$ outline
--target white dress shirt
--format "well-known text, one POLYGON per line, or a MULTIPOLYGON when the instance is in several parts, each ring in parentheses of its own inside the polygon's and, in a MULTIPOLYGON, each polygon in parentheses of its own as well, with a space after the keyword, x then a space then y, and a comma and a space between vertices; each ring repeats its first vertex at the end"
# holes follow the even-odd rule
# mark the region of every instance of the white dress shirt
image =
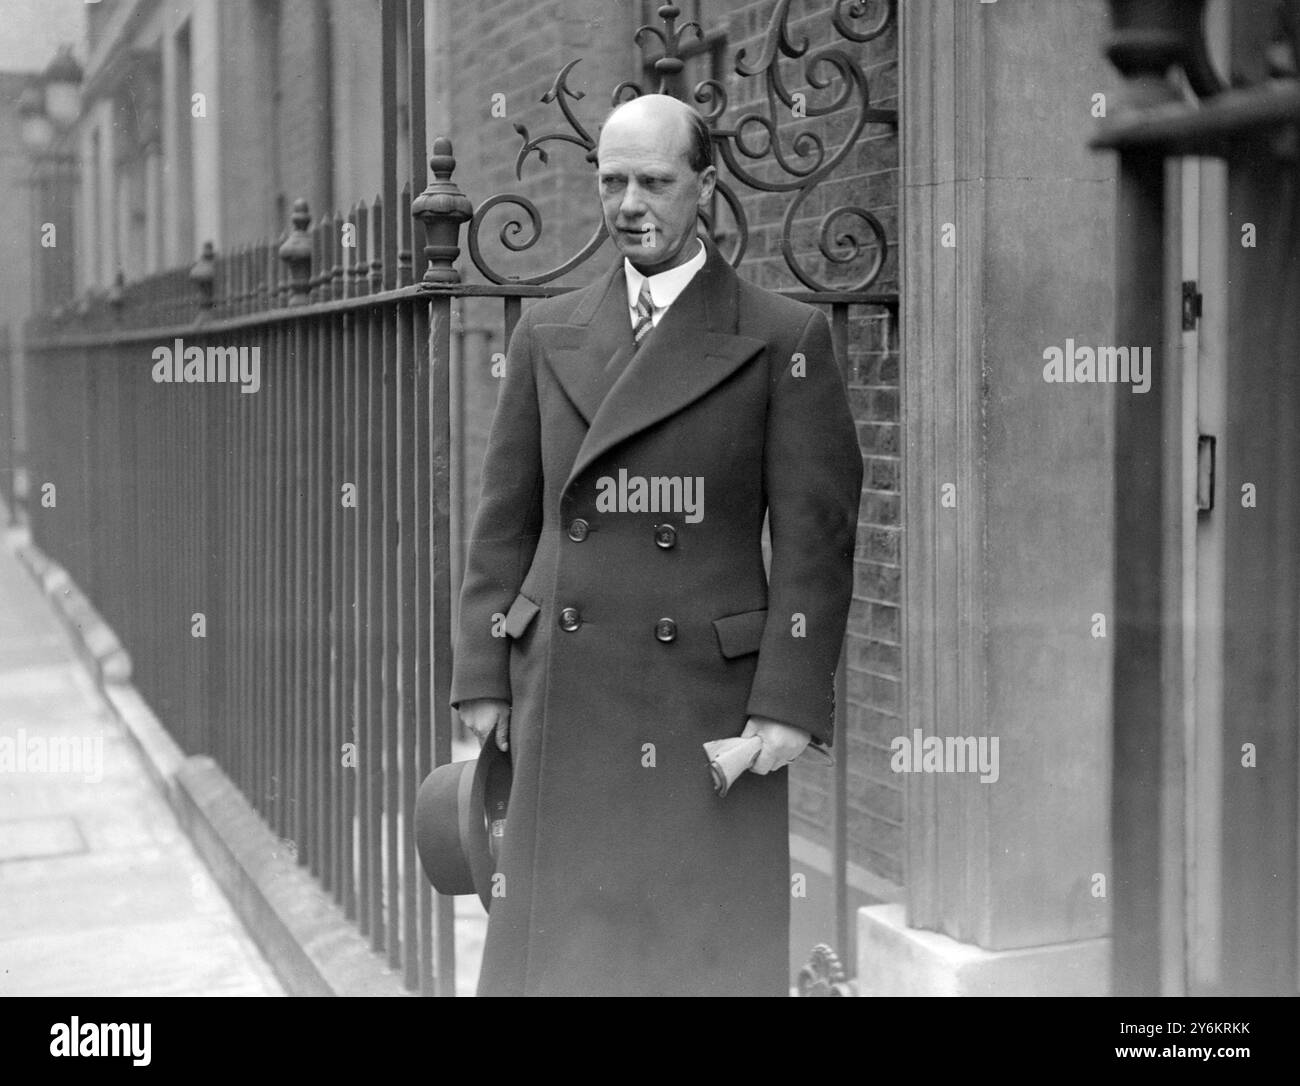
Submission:
POLYGON ((645 277, 625 257, 625 272, 628 303, 631 322, 634 328, 638 320, 636 308, 643 280, 648 281, 650 293, 654 306, 651 317, 652 323, 656 327, 668 308, 682 292, 706 261, 707 251, 702 241, 697 236, 698 253, 686 262, 668 270, 645 277))

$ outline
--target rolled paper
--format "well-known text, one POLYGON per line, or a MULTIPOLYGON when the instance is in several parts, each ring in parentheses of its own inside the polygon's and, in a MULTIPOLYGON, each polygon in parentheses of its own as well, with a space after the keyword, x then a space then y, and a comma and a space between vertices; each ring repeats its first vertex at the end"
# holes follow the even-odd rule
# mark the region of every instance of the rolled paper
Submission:
POLYGON ((703 744, 709 763, 715 789, 724 798, 730 787, 739 776, 753 765, 762 747, 762 741, 757 735, 745 738, 735 737, 707 742, 703 744))
MULTIPOLYGON (((725 796, 730 787, 741 773, 751 768, 761 749, 761 739, 755 735, 747 738, 735 737, 707 742, 703 745, 710 760, 710 768, 715 788, 720 796, 725 796)), ((826 766, 834 765, 834 759, 829 749, 821 741, 813 740, 805 748, 798 760, 826 766)))

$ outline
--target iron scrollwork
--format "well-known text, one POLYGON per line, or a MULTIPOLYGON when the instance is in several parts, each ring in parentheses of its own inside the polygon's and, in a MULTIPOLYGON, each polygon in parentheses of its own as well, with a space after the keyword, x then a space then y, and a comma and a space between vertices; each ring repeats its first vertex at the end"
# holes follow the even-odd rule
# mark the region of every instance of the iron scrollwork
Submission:
MULTIPOLYGON (((517 218, 510 218, 500 229, 498 239, 509 252, 524 252, 537 243, 543 231, 541 216, 535 204, 522 194, 507 193, 493 196, 481 204, 470 221, 467 237, 469 253, 476 268, 493 283, 541 284, 556 280, 582 264, 598 250, 607 235, 602 222, 579 252, 557 267, 533 277, 508 276, 498 272, 487 263, 478 238, 486 215, 498 206, 514 206, 523 210, 528 217, 527 227, 517 218)), ((547 103, 556 102, 573 132, 550 133, 533 139, 524 123, 515 122, 513 126, 523 141, 516 158, 515 169, 517 179, 522 179, 524 164, 534 154, 544 166, 550 160, 545 145, 552 142, 562 142, 577 145, 587 152, 587 159, 594 163, 596 141, 572 111, 568 99, 579 100, 585 97, 584 92, 571 89, 567 84, 568 75, 579 62, 580 58, 566 63, 540 101, 547 103)))
MULTIPOLYGON (((874 249, 874 258, 856 284, 832 287, 802 263, 792 235, 813 191, 843 163, 867 124, 897 125, 897 110, 872 108, 866 74, 847 52, 834 45, 811 51, 808 39, 796 42, 790 30, 791 0, 778 0, 755 58, 750 62, 744 49, 737 52, 733 69, 742 78, 763 77, 766 111, 746 111, 729 127, 722 124, 729 104, 727 87, 715 79, 701 80, 691 95, 711 131, 715 147, 728 176, 719 176, 716 192, 735 224, 736 238, 726 259, 738 267, 748 247, 750 224, 736 184, 758 192, 791 194, 780 227, 781 254, 788 269, 807 289, 820 292, 866 292, 880 276, 889 251, 884 228, 875 214, 859 203, 845 203, 823 213, 816 228, 816 247, 827 264, 840 267, 853 264, 874 249), (783 138, 782 120, 825 118, 842 111, 851 111, 846 136, 838 147, 829 150, 821 134, 807 130, 783 138), (801 92, 791 91, 782 72, 782 61, 802 61, 803 78, 816 93, 838 87, 832 98, 817 105, 801 92)), ((543 284, 554 281, 586 262, 600 247, 607 235, 602 222, 579 251, 554 269, 529 277, 505 274, 488 264, 479 240, 487 215, 500 207, 515 207, 527 218, 513 216, 499 229, 498 240, 512 254, 532 249, 543 233, 542 216, 534 203, 520 193, 494 195, 479 207, 469 225, 468 248, 475 267, 493 283, 543 284)), ((513 125, 523 142, 516 157, 515 176, 522 181, 524 164, 534 155, 544 165, 549 162, 547 144, 566 143, 580 147, 594 164, 596 141, 570 106, 585 96, 567 85, 578 59, 560 70, 542 101, 557 104, 570 129, 533 137, 523 123, 513 125)), ((651 66, 659 78, 658 92, 666 93, 683 69, 682 42, 691 33, 703 41, 703 29, 694 21, 678 24, 681 8, 665 3, 657 9, 663 28, 644 24, 635 34, 637 45, 656 38, 664 50, 651 66)), ((881 37, 895 21, 896 0, 834 0, 827 17, 841 39, 858 45, 881 37)), ((612 106, 646 93, 638 82, 624 81, 612 91, 612 106)), ((711 215, 701 213, 706 227, 716 238, 720 232, 711 215)))

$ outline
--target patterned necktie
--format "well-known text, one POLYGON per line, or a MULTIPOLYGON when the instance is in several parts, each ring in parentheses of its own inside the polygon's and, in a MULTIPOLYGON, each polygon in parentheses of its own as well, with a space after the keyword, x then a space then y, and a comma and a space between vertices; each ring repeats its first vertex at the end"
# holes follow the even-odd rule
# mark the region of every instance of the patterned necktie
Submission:
POLYGON ((652 315, 655 309, 647 279, 643 279, 638 297, 635 311, 637 319, 633 331, 634 341, 638 346, 644 338, 653 328, 652 315))

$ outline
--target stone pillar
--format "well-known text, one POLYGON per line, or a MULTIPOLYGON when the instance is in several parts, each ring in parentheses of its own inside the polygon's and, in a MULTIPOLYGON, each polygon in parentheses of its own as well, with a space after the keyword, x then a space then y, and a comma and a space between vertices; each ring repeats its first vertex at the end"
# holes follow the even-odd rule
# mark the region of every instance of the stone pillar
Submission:
POLYGON ((99 249, 102 244, 102 229, 99 219, 98 196, 99 186, 97 129, 92 113, 87 110, 87 120, 79 126, 77 133, 81 174, 78 196, 78 214, 76 226, 78 268, 76 290, 79 295, 91 289, 98 283, 99 249))
POLYGON ((194 0, 193 14, 190 19, 192 92, 204 94, 204 116, 195 117, 192 102, 189 128, 193 168, 193 213, 192 232, 186 238, 186 259, 191 259, 204 240, 215 239, 219 249, 223 233, 221 116, 224 66, 221 54, 221 13, 216 0, 194 0))
POLYGON ((162 59, 160 50, 154 50, 140 57, 133 78, 139 89, 137 93, 137 136, 144 161, 143 176, 143 205, 145 216, 142 269, 145 274, 157 273, 166 266, 163 248, 163 184, 162 83, 162 59))
POLYGON ((98 103, 95 123, 99 133, 98 160, 95 165, 97 176, 98 212, 101 231, 97 280, 97 287, 108 288, 113 282, 120 263, 119 236, 120 213, 117 170, 119 125, 117 119, 117 106, 114 98, 110 97, 98 103))
POLYGON ((162 219, 162 157, 155 142, 147 148, 145 170, 145 249, 144 272, 149 275, 164 269, 162 247, 163 228, 162 219))
POLYGON ((980 772, 906 772, 906 905, 875 906, 859 913, 859 985, 863 994, 1103 994, 1108 982, 1108 862, 1110 653, 1102 626, 1110 617, 1111 418, 1114 397, 1135 395, 1128 386, 1047 383, 1044 351, 1112 345, 1114 163, 1086 149, 1098 96, 1117 85, 1102 50, 1110 28, 1104 2, 1021 4, 936 0, 899 6, 902 77, 903 323, 906 738, 971 737, 996 759, 996 780, 982 782, 980 772))
POLYGON ((180 196, 178 189, 179 161, 178 134, 179 130, 178 111, 181 106, 178 102, 176 28, 174 17, 164 19, 160 42, 160 76, 161 86, 160 109, 160 151, 165 167, 161 173, 160 182, 162 263, 170 267, 180 246, 179 206, 180 196))

